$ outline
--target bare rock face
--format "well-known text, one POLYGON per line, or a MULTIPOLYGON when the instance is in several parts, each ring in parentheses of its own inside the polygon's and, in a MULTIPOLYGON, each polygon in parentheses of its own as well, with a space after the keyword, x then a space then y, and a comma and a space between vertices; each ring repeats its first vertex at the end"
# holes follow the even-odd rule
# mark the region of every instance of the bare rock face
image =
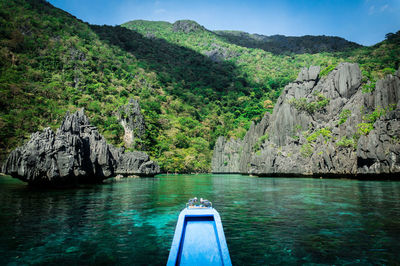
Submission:
POLYGON ((358 64, 353 64, 345 63, 338 66, 340 70, 334 77, 334 81, 335 87, 341 96, 346 98, 350 98, 356 91, 359 87, 361 83, 362 75, 361 77, 361 72, 358 66, 358 64))
POLYGON ((375 123, 375 128, 366 136, 362 136, 358 142, 357 157, 357 162, 358 172, 367 175, 379 174, 386 175, 394 173, 400 173, 400 109, 396 109, 388 113, 375 123))
POLYGON ((357 64, 341 63, 327 77, 319 77, 320 67, 305 68, 301 70, 296 81, 287 85, 275 105, 272 115, 267 114, 258 125, 252 124, 243 141, 236 140, 234 155, 226 148, 232 145, 231 141, 219 142, 214 151, 212 165, 212 172, 236 172, 237 168, 226 167, 232 164, 227 158, 234 158, 235 164, 239 160, 239 172, 245 174, 252 174, 262 176, 324 176, 395 177, 400 175, 400 71, 381 80, 377 81, 375 90, 370 93, 363 93, 361 88, 362 84, 361 72, 357 64), (375 114, 380 114, 377 119, 371 120, 375 114), (223 156, 225 167, 220 165, 223 156), (364 130, 371 127, 374 129, 364 130))
POLYGON ((249 162, 251 159, 251 155, 254 151, 256 145, 261 145, 260 139, 264 136, 266 137, 265 132, 269 125, 270 115, 267 111, 264 116, 262 120, 257 125, 252 122, 249 130, 246 134, 243 140, 242 145, 239 149, 241 153, 239 157, 239 168, 240 172, 247 172, 250 170, 250 166, 249 162))
POLYGON ((212 164, 212 168, 218 170, 214 173, 239 173, 239 162, 241 153, 240 149, 242 146, 242 141, 240 140, 232 139, 228 141, 224 137, 220 136, 217 140, 215 148, 216 151, 213 155, 212 164))
POLYGON ((142 115, 139 103, 135 99, 130 99, 128 104, 121 107, 118 112, 118 118, 120 122, 124 129, 124 141, 127 147, 131 147, 135 145, 135 140, 140 139, 144 135, 145 131, 145 123, 143 115, 142 115))
POLYGON ((202 26, 197 23, 197 22, 190 20, 179 20, 174 23, 173 24, 173 31, 178 32, 182 32, 187 33, 200 31, 207 30, 202 26))
POLYGON ((256 125, 253 121, 249 130, 246 134, 243 140, 231 138, 228 142, 225 137, 220 136, 217 140, 213 155, 212 164, 212 169, 218 169, 218 172, 214 171, 214 173, 242 173, 250 171, 250 166, 249 161, 254 147, 262 136, 264 136, 265 132, 269 124, 270 114, 266 113, 261 121, 256 125))
POLYGON ((309 68, 304 68, 299 72, 298 77, 296 80, 296 82, 315 81, 316 81, 320 72, 320 67, 318 66, 312 66, 309 68))
POLYGON ((68 112, 59 128, 55 134, 50 128, 46 128, 41 132, 32 133, 30 140, 24 145, 12 151, 2 167, 2 172, 12 176, 33 185, 58 186, 69 186, 81 183, 97 183, 116 174, 124 174, 144 176, 151 176, 159 173, 159 167, 157 163, 150 160, 146 154, 141 152, 124 153, 123 149, 117 149, 107 143, 103 136, 99 133, 96 127, 92 126, 82 110, 70 115, 68 112))
MULTIPOLYGON (((375 105, 381 107, 393 105, 396 105, 400 99, 400 81, 399 74, 395 75, 388 75, 383 79, 377 81, 376 84, 376 92, 374 95, 374 101, 375 105)), ((398 74, 400 71, 397 71, 398 74)))

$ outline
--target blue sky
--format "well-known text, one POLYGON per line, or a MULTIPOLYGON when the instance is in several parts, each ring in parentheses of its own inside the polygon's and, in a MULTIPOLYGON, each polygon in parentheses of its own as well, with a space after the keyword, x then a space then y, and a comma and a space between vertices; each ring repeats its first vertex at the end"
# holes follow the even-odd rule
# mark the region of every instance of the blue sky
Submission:
POLYGON ((54 6, 58 7, 91 24, 98 24, 117 25, 134 19, 157 20, 173 22, 180 19, 192 19, 211 30, 238 30, 266 35, 281 34, 290 36, 317 35, 339 36, 364 45, 372 45, 383 40, 386 33, 400 31, 400 0, 277 0, 273 1, 267 0, 251 0, 245 1, 231 0, 101 0, 49 0, 54 6))

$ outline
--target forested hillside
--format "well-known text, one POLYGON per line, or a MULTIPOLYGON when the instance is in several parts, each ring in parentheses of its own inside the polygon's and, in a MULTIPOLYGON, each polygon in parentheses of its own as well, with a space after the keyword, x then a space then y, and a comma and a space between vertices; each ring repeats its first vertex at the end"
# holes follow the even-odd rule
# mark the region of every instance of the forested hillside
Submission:
POLYGON ((361 46, 353 42, 350 42, 340 37, 320 36, 312 36, 308 35, 299 37, 290 37, 279 35, 268 36, 257 34, 251 34, 239 31, 215 31, 215 33, 222 37, 227 41, 244 47, 253 48, 258 48, 276 54, 305 53, 309 53, 313 54, 321 52, 338 52, 348 50, 350 50, 361 47, 361 46))
POLYGON ((117 27, 89 25, 44 1, 13 0, 0 2, 0 140, 1 160, 13 148, 25 141, 31 133, 49 125, 54 128, 58 126, 67 110, 73 111, 84 106, 91 121, 110 142, 123 147, 123 128, 118 121, 116 111, 133 97, 139 101, 146 123, 146 134, 132 147, 126 148, 144 150, 160 163, 163 172, 204 172, 210 170, 211 153, 217 137, 221 135, 242 138, 252 120, 259 120, 266 111, 271 110, 283 87, 295 78, 301 66, 320 65, 326 73, 341 61, 359 62, 365 78, 365 90, 373 90, 375 80, 385 72, 391 72, 398 68, 400 55, 399 33, 388 35, 387 40, 373 47, 348 48, 334 53, 297 54, 289 53, 274 54, 261 49, 249 48, 238 45, 192 21, 180 21, 173 24, 162 22, 134 21, 117 27))

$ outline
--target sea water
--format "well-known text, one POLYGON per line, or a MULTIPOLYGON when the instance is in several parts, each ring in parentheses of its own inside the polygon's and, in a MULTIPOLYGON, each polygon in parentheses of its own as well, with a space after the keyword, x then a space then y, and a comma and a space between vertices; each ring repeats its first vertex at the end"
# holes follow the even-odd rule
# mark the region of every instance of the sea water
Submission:
POLYGON ((220 214, 233 265, 261 265, 332 264, 341 265, 396 264, 400 263, 400 182, 384 181, 363 181, 339 179, 285 178, 261 178, 237 175, 163 175, 152 178, 131 178, 99 185, 92 185, 62 190, 32 188, 17 180, 9 177, 0 177, 0 265, 42 264, 139 265, 164 265, 167 260, 178 216, 188 199, 195 196, 209 199, 220 214))

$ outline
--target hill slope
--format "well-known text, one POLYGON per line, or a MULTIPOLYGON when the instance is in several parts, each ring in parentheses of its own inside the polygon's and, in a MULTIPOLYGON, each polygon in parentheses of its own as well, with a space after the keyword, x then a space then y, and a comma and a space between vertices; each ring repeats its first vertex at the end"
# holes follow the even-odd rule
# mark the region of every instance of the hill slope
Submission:
POLYGON ((294 37, 279 35, 266 36, 258 34, 251 34, 239 31, 215 31, 216 34, 222 37, 227 41, 237 45, 249 48, 257 48, 276 54, 287 54, 294 53, 298 54, 303 53, 308 53, 313 54, 323 52, 339 52, 359 48, 362 46, 339 37, 321 36, 312 36, 308 35, 299 37, 294 37))
POLYGON ((30 133, 49 125, 54 129, 59 125, 66 110, 74 111, 83 106, 91 121, 110 142, 118 146, 126 146, 123 140, 123 128, 120 124, 118 110, 132 98, 139 100, 146 125, 145 135, 126 148, 144 150, 160 163, 163 172, 192 172, 209 171, 212 151, 216 138, 220 135, 243 137, 252 120, 260 120, 265 111, 271 110, 283 87, 295 78, 302 66, 319 65, 323 68, 333 66, 342 61, 359 61, 368 78, 381 75, 380 70, 386 67, 394 68, 398 61, 398 46, 387 41, 375 47, 337 53, 275 55, 260 49, 247 48, 233 44, 192 21, 181 21, 176 23, 137 21, 114 27, 89 25, 44 1, 0 1, 0 138, 1 160, 12 149, 26 140, 30 133))

